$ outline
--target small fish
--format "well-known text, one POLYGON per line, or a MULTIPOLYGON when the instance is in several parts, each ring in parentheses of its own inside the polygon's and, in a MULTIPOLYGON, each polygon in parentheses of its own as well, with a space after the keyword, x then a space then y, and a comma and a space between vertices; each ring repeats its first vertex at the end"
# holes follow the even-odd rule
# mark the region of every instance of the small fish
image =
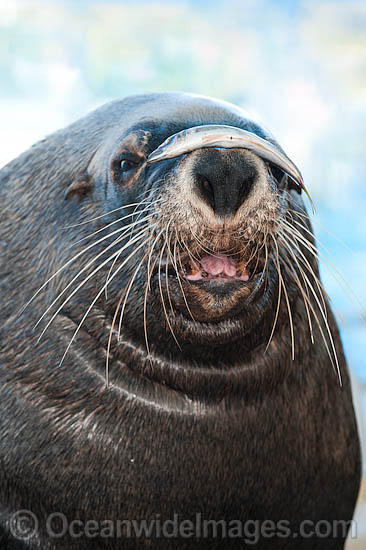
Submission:
POLYGON ((275 145, 251 132, 236 127, 225 125, 203 125, 186 129, 169 137, 156 149, 149 156, 146 163, 151 163, 179 156, 201 148, 211 147, 234 148, 242 148, 250 150, 257 154, 261 158, 272 163, 277 166, 291 178, 297 185, 301 189, 305 192, 312 204, 311 198, 305 187, 301 173, 294 163, 288 158, 286 154, 277 149, 275 145))

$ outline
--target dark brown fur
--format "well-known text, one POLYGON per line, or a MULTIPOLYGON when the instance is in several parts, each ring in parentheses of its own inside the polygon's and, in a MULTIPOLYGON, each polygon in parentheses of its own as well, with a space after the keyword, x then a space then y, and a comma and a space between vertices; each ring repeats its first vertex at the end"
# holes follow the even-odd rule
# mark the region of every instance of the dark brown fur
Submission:
MULTIPOLYGON (((214 249, 234 247, 247 260, 252 255, 261 265, 265 263, 263 245, 269 232, 275 235, 291 209, 302 214, 303 204, 296 190, 281 187, 254 155, 242 151, 193 153, 182 159, 174 159, 146 169, 146 155, 171 134, 193 125, 222 123, 239 126, 272 140, 261 128, 230 107, 204 98, 180 94, 155 94, 113 102, 35 145, 1 170, 0 281, 1 302, 0 383, 0 550, 36 549, 169 548, 243 548, 243 538, 50 538, 46 532, 46 518, 53 512, 61 512, 70 520, 174 519, 189 520, 200 514, 207 520, 285 520, 297 532, 302 520, 351 520, 360 478, 360 454, 348 373, 335 320, 327 304, 327 314, 341 373, 341 388, 325 344, 331 345, 319 307, 311 294, 314 345, 311 341, 305 299, 296 283, 297 271, 282 266, 294 328, 294 361, 291 357, 292 342, 287 302, 282 298, 273 337, 266 352, 275 317, 279 284, 273 237, 267 242, 272 259, 266 265, 268 279, 255 290, 241 286, 229 291, 184 283, 187 299, 196 321, 191 319, 180 289, 172 279, 170 297, 164 280, 162 293, 168 313, 164 314, 156 270, 147 299, 148 356, 144 325, 144 300, 148 271, 147 261, 142 262, 127 302, 120 340, 111 325, 120 296, 151 241, 133 256, 90 311, 61 365, 63 354, 92 299, 103 286, 111 264, 97 272, 62 309, 38 343, 37 338, 55 309, 48 313, 35 331, 34 325, 55 298, 88 261, 113 241, 107 239, 66 267, 19 313, 43 283, 72 257, 98 238, 87 236, 121 216, 120 210, 83 225, 76 225, 138 200, 142 193, 151 200, 163 199, 152 208, 151 238, 171 219, 171 245, 178 242, 176 230, 194 255, 200 250, 191 233, 210 240, 214 249), (217 163, 219 167, 250 165, 256 174, 256 182, 236 213, 222 220, 196 195, 193 173, 198 162, 217 163), (32 539, 20 541, 11 535, 10 517, 21 508, 32 511, 39 520, 39 531, 32 539), (125 151, 140 163, 130 178, 123 179, 118 170, 125 151), (109 358, 109 386, 105 383, 107 354, 109 358)), ((326 538, 296 538, 296 549, 342 549, 346 532, 326 538)), ((275 537, 261 538, 256 547, 294 549, 294 539, 275 537)), ((315 258, 304 249, 304 254, 315 273, 307 272, 312 283, 319 270, 315 258)), ((162 244, 158 241, 152 260, 158 260, 162 244)), ((302 234, 312 241, 305 230, 311 227, 306 220, 302 234)))

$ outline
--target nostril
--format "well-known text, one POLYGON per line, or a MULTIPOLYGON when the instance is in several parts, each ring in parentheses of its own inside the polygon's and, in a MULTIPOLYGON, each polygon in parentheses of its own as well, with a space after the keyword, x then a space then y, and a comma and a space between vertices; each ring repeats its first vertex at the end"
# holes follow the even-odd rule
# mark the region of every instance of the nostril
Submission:
POLYGON ((241 195, 246 189, 252 185, 254 178, 250 178, 243 180, 240 186, 240 190, 239 191, 241 195))
POLYGON ((255 181, 255 176, 256 175, 252 174, 243 180, 242 181, 239 191, 238 196, 239 203, 239 207, 245 199, 246 199, 250 192, 255 181))
POLYGON ((199 202, 209 206, 218 217, 228 217, 232 216, 236 213, 255 187, 258 176, 258 172, 255 166, 244 157, 239 154, 222 158, 223 152, 213 151, 208 159, 205 154, 197 160, 193 168, 192 178, 194 187, 194 191, 199 202))
POLYGON ((204 198, 206 198, 209 202, 212 207, 214 207, 215 200, 214 193, 213 185, 212 184, 207 177, 197 174, 197 178, 199 186, 199 187, 204 198))

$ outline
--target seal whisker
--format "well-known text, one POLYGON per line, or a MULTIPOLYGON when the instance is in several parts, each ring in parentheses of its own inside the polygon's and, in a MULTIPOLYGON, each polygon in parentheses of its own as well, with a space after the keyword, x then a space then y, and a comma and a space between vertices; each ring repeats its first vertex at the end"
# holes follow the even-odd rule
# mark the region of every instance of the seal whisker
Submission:
MULTIPOLYGON (((304 270, 302 270, 305 280, 307 281, 308 287, 312 293, 318 306, 319 310, 324 322, 329 338, 335 360, 336 370, 339 380, 341 386, 342 384, 340 369, 338 359, 332 334, 328 322, 327 315, 324 311, 321 303, 318 296, 310 282, 304 270)), ((296 257, 294 258, 296 263, 297 263, 296 257)))
POLYGON ((151 363, 149 340, 148 342, 147 320, 147 297, 150 290, 150 284, 153 271, 155 265, 159 258, 155 258, 152 268, 150 268, 151 260, 154 249, 158 241, 164 232, 163 228, 158 234, 152 244, 149 252, 147 270, 147 278, 145 286, 144 301, 143 313, 144 325, 144 333, 145 341, 147 352, 148 357, 151 363))
MULTIPOLYGON (((309 297, 305 294, 303 294, 304 300, 307 301, 308 305, 312 312, 315 320, 320 332, 329 358, 333 368, 338 377, 339 383, 342 387, 342 382, 341 375, 338 363, 338 358, 333 348, 333 355, 328 345, 327 341, 326 336, 321 326, 320 321, 313 305, 309 297)), ((328 325, 327 321, 324 321, 332 348, 334 347, 333 344, 333 338, 331 334, 329 334, 328 325)), ((287 265, 285 260, 283 259, 285 267, 287 267, 287 270, 293 277, 293 273, 291 273, 291 268, 289 271, 289 266, 287 265)), ((320 311, 322 310, 318 302, 318 307, 320 311)))
MULTIPOLYGON (((145 196, 149 193, 151 193, 151 197, 153 193, 153 189, 149 188, 145 189, 145 190, 138 193, 137 198, 141 198, 145 196)), ((164 178, 161 178, 161 180, 158 180, 159 183, 164 181, 164 178)), ((144 198, 143 200, 145 200, 144 198)), ((146 199, 147 201, 147 198, 146 199)))
POLYGON ((263 272, 265 275, 265 283, 266 289, 268 286, 268 282, 269 262, 269 256, 268 251, 267 238, 268 234, 266 234, 264 242, 265 252, 265 258, 263 272))
MULTIPOLYGON (((283 243, 287 251, 292 255, 294 260, 300 271, 308 287, 311 291, 316 301, 325 323, 328 324, 327 316, 328 316, 325 304, 324 299, 323 291, 320 286, 320 284, 318 288, 320 296, 320 299, 306 274, 305 270, 301 268, 300 264, 295 255, 289 244, 283 243)), ((310 276, 311 274, 314 279, 317 279, 317 277, 314 273, 310 265, 308 267, 310 276)), ((331 333, 329 336, 331 337, 331 333)), ((297 251, 301 252, 300 250, 297 251)))
POLYGON ((125 227, 123 227, 105 236, 90 244, 64 263, 61 267, 46 280, 38 289, 27 302, 18 312, 19 317, 31 303, 47 285, 69 265, 93 247, 100 243, 104 240, 122 231, 122 234, 112 243, 105 249, 97 255, 91 263, 101 256, 107 250, 118 243, 124 235, 125 227))
MULTIPOLYGON (((123 209, 130 208, 135 206, 137 208, 142 205, 145 201, 145 198, 143 201, 127 204, 106 212, 106 213, 90 219, 86 221, 81 222, 77 224, 68 225, 63 227, 64 229, 77 227, 83 225, 87 224, 102 218, 113 213, 123 209)), ((124 217, 128 217, 134 215, 133 213, 132 213, 124 217)), ((156 202, 158 202, 162 199, 157 199, 156 202)), ((121 218, 119 219, 123 219, 125 218, 121 218)))
POLYGON ((119 301, 116 307, 111 326, 109 334, 107 349, 106 364, 105 372, 106 374, 106 385, 109 386, 109 361, 111 344, 112 340, 113 330, 123 298, 125 298, 121 312, 117 340, 119 340, 120 334, 120 329, 122 324, 122 320, 125 306, 130 291, 137 274, 147 255, 147 252, 143 257, 138 264, 127 285, 122 293, 119 301))
POLYGON ((199 238, 196 233, 195 233, 193 229, 191 229, 191 233, 193 238, 196 242, 199 248, 199 249, 208 254, 212 253, 211 252, 210 250, 206 249, 204 245, 201 242, 199 238))
MULTIPOLYGON (((352 304, 357 308, 360 319, 366 323, 366 319, 363 313, 365 308, 352 288, 342 274, 324 253, 316 248, 313 243, 307 239, 297 229, 292 227, 293 231, 297 231, 297 236, 301 239, 305 246, 311 247, 311 251, 308 247, 308 249, 313 255, 328 271, 339 285, 352 304)), ((317 238, 314 237, 317 243, 325 250, 329 253, 329 249, 317 238)), ((295 220, 294 222, 305 230, 309 235, 313 236, 311 232, 304 226, 295 220)))
MULTIPOLYGON (((102 289, 99 291, 83 316, 68 345, 66 349, 60 362, 59 366, 61 366, 68 352, 80 329, 82 325, 92 308, 95 304, 103 292, 106 285, 103 285, 102 289)), ((111 276, 108 285, 116 276, 126 264, 136 253, 139 250, 147 244, 145 239, 122 263, 111 276)))
MULTIPOLYGON (((257 258, 256 263, 253 269, 254 274, 255 273, 259 264, 260 257, 259 253, 262 248, 263 248, 264 244, 264 242, 258 250, 258 244, 255 251, 254 257, 256 256, 257 258)), ((251 260, 251 259, 247 261, 247 264, 248 266, 251 260)))
MULTIPOLYGON (((215 256, 216 253, 212 245, 213 243, 203 235, 198 236, 191 227, 191 232, 192 236, 197 243, 200 249, 207 254, 215 256), (204 244, 205 240, 208 244, 208 247, 204 244)), ((225 250, 225 254, 229 256, 237 254, 237 250, 235 244, 230 248, 225 250)), ((239 231, 235 232, 230 232, 233 239, 236 235, 240 235, 239 231)), ((211 230, 211 233, 217 237, 217 231, 211 230)), ((205 230, 206 233, 206 227, 205 230)))
MULTIPOLYGON (((169 287, 169 269, 168 262, 169 260, 173 266, 171 251, 171 242, 172 236, 173 235, 169 234, 169 230, 170 224, 172 220, 170 220, 167 225, 166 234, 167 250, 167 254, 165 266, 166 287, 168 299, 170 307, 170 310, 174 318, 175 314, 171 298, 169 287)), ((176 272, 177 278, 180 277, 176 269, 176 272)))
MULTIPOLYGON (((134 281, 149 253, 149 251, 147 251, 140 262, 139 263, 132 276, 128 285, 120 315, 120 317, 118 329, 118 340, 120 337, 124 313, 129 295, 130 292, 134 281)), ((152 235, 147 241, 152 239, 152 235)))
MULTIPOLYGON (((314 272, 310 264, 298 244, 300 241, 306 249, 315 257, 315 259, 320 261, 323 259, 318 257, 318 251, 312 243, 295 228, 291 228, 291 232, 290 236, 291 242, 301 256, 300 260, 307 265, 317 285, 323 303, 325 314, 326 312, 325 299, 331 300, 321 284, 319 277, 314 272), (291 238, 293 232, 297 233, 293 236, 295 241, 291 238)), ((349 299, 354 305, 358 305, 360 309, 359 315, 362 321, 365 321, 362 314, 362 305, 358 301, 357 297, 347 283, 344 281, 345 283, 353 294, 357 304, 355 304, 351 297, 338 278, 335 274, 336 268, 331 264, 332 269, 328 269, 349 299)), ((342 317, 340 313, 337 309, 333 303, 333 305, 339 318, 342 322, 342 317)), ((341 278, 343 277, 338 273, 341 278)), ((286 233, 289 233, 288 229, 286 233)))
MULTIPOLYGON (((40 340, 53 320, 56 316, 61 310, 64 306, 79 289, 92 277, 110 261, 115 255, 120 254, 120 249, 111 255, 105 260, 84 279, 71 293, 67 298, 61 305, 53 315, 40 335, 37 341, 41 341, 40 340)), ((55 299, 48 307, 37 322, 34 328, 36 328, 47 313, 77 278, 95 261, 97 257, 95 257, 85 266, 79 272, 66 286, 59 294, 55 299)), ((123 246, 123 250, 142 239, 146 232, 146 229, 144 229, 131 241, 130 241, 123 246)), ((114 273, 110 279, 114 278, 114 273)), ((118 267, 117 272, 119 271, 120 267, 118 267)))
MULTIPOLYGON (((287 245, 291 250, 292 256, 296 250, 299 254, 299 259, 301 262, 307 269, 314 280, 318 290, 320 298, 323 304, 323 311, 326 316, 329 316, 326 307, 325 300, 332 302, 329 296, 326 292, 321 283, 319 276, 315 274, 315 273, 310 263, 306 257, 303 253, 299 244, 299 238, 295 236, 293 240, 290 235, 287 231, 287 239, 293 247, 293 249, 287 245)), ((334 310, 335 309, 340 321, 342 321, 342 317, 340 313, 333 303, 334 310)), ((314 256, 317 260, 316 250, 314 251, 310 250, 307 248, 314 256)), ((306 247, 305 241, 307 241, 307 238, 301 243, 306 247)), ((300 264, 299 267, 300 270, 300 264)))
MULTIPOLYGON (((303 298, 308 320, 310 335, 312 343, 314 345, 314 340, 312 323, 309 308, 308 302, 310 301, 309 290, 304 276, 302 267, 297 263, 298 269, 303 279, 305 288, 303 286, 294 266, 287 253, 282 249, 282 259, 287 267, 287 271, 294 280, 296 284, 300 291, 303 298)), ((283 240, 281 239, 282 243, 290 253, 292 252, 283 240)), ((296 262, 296 257, 292 254, 291 254, 294 258, 296 262)))
POLYGON ((161 249, 160 256, 159 255, 158 274, 158 278, 159 286, 161 301, 163 308, 165 317, 170 331, 179 349, 181 350, 181 347, 177 339, 170 322, 169 317, 167 312, 164 298, 162 290, 161 277, 161 265, 164 251, 166 247, 167 243, 165 242, 161 249))
MULTIPOLYGON (((258 251, 259 253, 259 244, 257 241, 256 247, 253 251, 248 260, 246 262, 248 266, 252 260, 256 255, 257 257, 257 262, 254 271, 255 271, 258 264, 259 258, 258 251)), ((248 247, 253 242, 253 238, 251 238, 250 241, 247 242, 243 250, 244 254, 245 253, 248 247)))
POLYGON ((150 219, 153 215, 149 215, 145 218, 139 220, 123 226, 113 231, 102 237, 83 250, 84 251, 95 246, 108 239, 114 235, 121 233, 120 234, 117 240, 118 242, 127 238, 128 234, 131 233, 134 228, 138 225, 142 224, 146 221, 150 219))
MULTIPOLYGON (((106 279, 107 284, 110 277, 110 275, 117 261, 118 261, 119 255, 116 255, 113 261, 106 278, 106 279)), ((130 241, 132 237, 132 233, 134 228, 133 227, 126 233, 129 233, 129 237, 130 241)), ((140 221, 140 223, 145 222, 147 219, 148 218, 152 217, 150 216, 146 217, 144 217, 143 220, 140 221)), ((106 285, 105 294, 106 299, 108 299, 108 296, 107 287, 106 285)), ((128 238, 126 237, 124 237, 124 238, 128 238)), ((122 249, 121 252, 122 254, 122 249)))
MULTIPOLYGON (((333 359, 331 355, 325 339, 324 333, 321 328, 319 319, 314 307, 311 301, 309 293, 308 284, 304 275, 304 271, 301 267, 296 260, 296 257, 294 257, 297 267, 304 281, 305 290, 297 274, 296 269, 294 265, 290 259, 287 252, 282 249, 282 258, 283 264, 287 272, 294 280, 302 295, 307 312, 309 307, 313 314, 318 326, 320 329, 325 345, 326 345, 329 357, 333 366, 334 364, 333 359)), ((308 317, 309 327, 311 338, 312 343, 314 344, 314 337, 312 328, 311 317, 308 317)), ((287 251, 291 253, 290 247, 286 247, 287 251)))
MULTIPOLYGON (((288 220, 284 220, 288 226, 308 243, 318 255, 323 255, 333 269, 337 271, 334 265, 330 262, 329 258, 321 253, 315 244, 308 239, 296 228, 288 220)), ((299 226, 305 232, 315 240, 316 244, 322 247, 326 252, 330 253, 329 249, 316 237, 313 234, 304 223, 298 222, 300 221, 295 220, 290 213, 292 220, 292 222, 299 226)), ((293 212, 298 214, 295 210, 293 212)), ((352 253, 352 250, 347 247, 348 248, 352 253)), ((337 237, 331 235, 335 238, 337 237)), ((319 257, 316 258, 319 260, 319 257)))
MULTIPOLYGON (((325 301, 325 298, 329 299, 328 295, 325 292, 320 282, 319 277, 315 273, 311 265, 302 251, 296 240, 291 239, 291 237, 288 233, 285 237, 282 233, 282 239, 286 249, 291 254, 295 261, 300 271, 305 274, 305 270, 301 267, 298 260, 295 255, 294 251, 298 252, 300 261, 305 267, 313 279, 316 285, 320 298, 322 302, 322 309, 325 316, 327 317, 327 313, 325 301), (289 245, 291 244, 293 248, 289 245)), ((314 286, 311 285, 313 292, 315 292, 314 286)), ((306 285, 310 287, 310 283, 306 285)))
POLYGON ((284 227, 282 228, 286 233, 287 237, 287 242, 291 242, 291 243, 298 252, 299 253, 301 262, 305 265, 314 279, 314 281, 319 291, 319 295, 320 295, 325 313, 326 313, 326 308, 324 294, 324 289, 323 289, 318 276, 315 273, 310 263, 306 257, 298 244, 297 240, 297 236, 292 237, 292 233, 284 227))
MULTIPOLYGON (((108 250, 116 245, 124 239, 123 234, 118 237, 111 243, 89 261, 67 285, 55 299, 40 318, 35 325, 34 328, 36 328, 42 319, 49 310, 80 275, 91 265, 108 250)), ((86 251, 86 248, 82 252, 70 260, 61 268, 40 288, 38 292, 56 275, 69 264, 72 260, 76 259, 77 256, 86 251)), ((101 267, 102 267, 107 263, 114 257, 120 253, 122 249, 119 249, 103 263, 101 267)), ((146 228, 143 228, 138 235, 142 235, 146 230, 146 228)), ((127 242, 122 250, 128 246, 127 242)), ((98 243, 93 243, 94 245, 98 243)), ((101 241, 105 239, 103 238, 101 241)))
MULTIPOLYGON (((72 247, 84 241, 105 230, 111 226, 121 222, 122 221, 127 218, 136 215, 136 213, 132 213, 121 218, 119 218, 97 230, 95 232, 91 233, 72 243, 72 247)), ((133 227, 154 216, 154 212, 150 214, 147 214, 144 218, 133 221, 127 225, 124 225, 120 230, 127 230, 131 227, 133 227)), ((152 206, 139 212, 142 213, 152 209, 153 204, 152 206)), ((110 234, 106 236, 107 238, 110 234)))
MULTIPOLYGON (((322 302, 322 310, 326 318, 328 315, 325 302, 325 298, 329 298, 326 294, 322 286, 318 276, 315 273, 310 263, 304 254, 296 239, 296 237, 292 238, 292 234, 287 231, 285 227, 281 228, 286 231, 286 238, 283 232, 281 232, 281 237, 286 249, 291 255, 296 263, 305 282, 305 270, 303 270, 298 261, 294 252, 296 250, 299 255, 299 259, 308 271, 312 277, 316 285, 320 298, 322 302), (293 249, 289 244, 291 243, 293 249)), ((309 280, 306 284, 307 290, 310 285, 309 280)), ((311 285, 313 293, 315 293, 314 285, 311 285)))
MULTIPOLYGON (((151 261, 154 248, 160 238, 163 234, 164 233, 164 229, 162 229, 158 234, 155 239, 149 253, 147 265, 147 275, 148 289, 150 292, 150 283, 152 275, 151 261)), ((154 266, 156 262, 156 260, 153 265, 154 268, 154 266)))
POLYGON ((314 218, 310 218, 310 216, 306 214, 302 208, 302 212, 297 211, 290 208, 288 214, 291 215, 293 221, 298 225, 304 228, 306 232, 308 232, 313 237, 317 244, 329 252, 325 245, 320 241, 320 239, 311 233, 308 228, 301 223, 305 220, 311 221, 316 223, 325 232, 335 240, 343 247, 348 251, 354 254, 354 250, 349 246, 345 242, 332 232, 327 229, 318 219, 314 218), (298 215, 301 219, 301 222, 293 218, 292 214, 298 215))
MULTIPOLYGON (((184 239, 184 237, 181 241, 180 239, 179 241, 186 250, 190 259, 193 263, 199 263, 200 261, 192 252, 187 245, 184 239)), ((181 264, 182 269, 183 271, 183 267, 181 264)), ((201 250, 200 244, 199 247, 201 250)), ((192 234, 193 236, 193 233, 192 234)))
POLYGON ((271 238, 269 227, 267 226, 265 230, 265 232, 263 242, 264 240, 265 256, 264 268, 263 272, 265 273, 265 288, 268 288, 269 266, 269 254, 268 249, 270 245, 269 243, 267 244, 269 237, 271 238))
MULTIPOLYGON (((192 313, 187 301, 186 297, 181 280, 181 279, 177 265, 177 246, 178 236, 176 231, 176 240, 174 244, 174 264, 177 275, 178 284, 179 284, 183 299, 188 312, 193 321, 195 321, 195 320, 192 313)), ((178 252, 178 258, 181 268, 183 272, 183 268, 179 251, 178 252)))
MULTIPOLYGON (((269 347, 273 337, 277 323, 279 314, 281 298, 282 290, 282 285, 278 283, 278 295, 276 309, 274 320, 271 331, 269 339, 265 348, 265 352, 267 351, 269 347)), ((278 275, 279 283, 280 281, 279 266, 278 259, 275 258, 274 264, 278 275)), ((275 238, 272 234, 272 238, 273 242, 275 242, 275 238)), ((277 255, 278 253, 278 247, 277 249, 277 255)))
POLYGON ((283 288, 286 303, 288 312, 289 318, 291 337, 291 355, 293 362, 295 359, 295 345, 294 332, 293 321, 290 303, 285 283, 282 275, 281 270, 279 259, 280 259, 278 244, 275 239, 274 242, 276 249, 276 261, 278 268, 279 281, 283 288))

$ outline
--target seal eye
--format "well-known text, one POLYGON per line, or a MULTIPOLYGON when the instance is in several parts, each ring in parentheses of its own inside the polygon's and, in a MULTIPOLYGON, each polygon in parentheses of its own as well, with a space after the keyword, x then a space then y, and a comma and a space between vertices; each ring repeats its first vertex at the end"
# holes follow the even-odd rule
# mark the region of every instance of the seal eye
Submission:
POLYGON ((137 168, 137 163, 135 163, 129 160, 128 160, 125 159, 120 162, 120 170, 122 175, 126 174, 131 171, 137 168))
POLYGON ((111 168, 111 176, 114 182, 118 185, 129 185, 132 181, 138 169, 141 165, 141 161, 136 158, 131 158, 127 151, 119 155, 112 159, 110 170, 111 168))

